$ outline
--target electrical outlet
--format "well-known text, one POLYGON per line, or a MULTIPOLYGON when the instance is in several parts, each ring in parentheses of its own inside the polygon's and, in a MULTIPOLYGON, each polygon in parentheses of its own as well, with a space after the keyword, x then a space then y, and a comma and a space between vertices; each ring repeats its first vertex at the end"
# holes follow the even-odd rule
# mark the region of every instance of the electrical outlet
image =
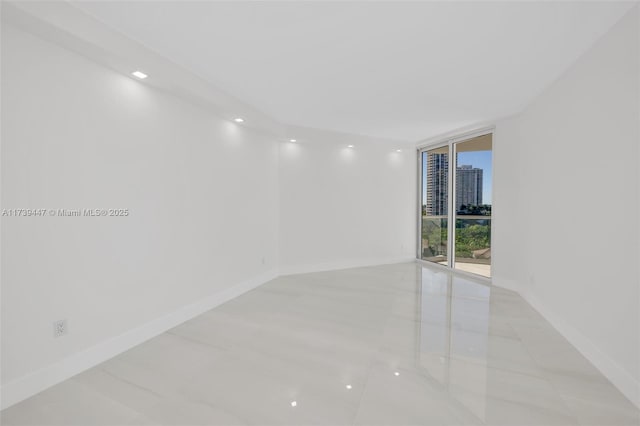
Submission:
POLYGON ((63 318, 63 320, 54 321, 53 324, 53 332, 54 338, 57 338, 66 335, 68 332, 67 320, 63 318))
POLYGON ((266 263, 266 258, 264 257, 262 257, 261 261, 263 265, 266 263))

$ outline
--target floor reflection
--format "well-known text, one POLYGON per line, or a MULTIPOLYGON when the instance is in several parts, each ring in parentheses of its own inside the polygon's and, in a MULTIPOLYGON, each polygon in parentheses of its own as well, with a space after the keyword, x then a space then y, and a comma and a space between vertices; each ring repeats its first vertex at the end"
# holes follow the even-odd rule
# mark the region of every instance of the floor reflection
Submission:
POLYGON ((420 348, 418 364, 432 377, 443 386, 452 397, 467 408, 476 417, 484 422, 486 410, 486 401, 475 396, 485 394, 487 383, 487 354, 490 306, 490 288, 485 285, 459 278, 454 279, 452 274, 438 273, 425 269, 422 271, 421 292, 420 348))

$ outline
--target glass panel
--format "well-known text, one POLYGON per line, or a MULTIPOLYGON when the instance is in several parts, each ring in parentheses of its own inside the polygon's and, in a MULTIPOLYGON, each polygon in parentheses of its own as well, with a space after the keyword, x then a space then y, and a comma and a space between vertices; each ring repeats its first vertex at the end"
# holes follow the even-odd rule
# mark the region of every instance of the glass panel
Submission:
POLYGON ((448 247, 447 241, 448 211, 448 181, 449 159, 448 146, 422 152, 422 190, 421 251, 421 258, 428 261, 448 265, 447 251, 448 247))
POLYGON ((455 144, 456 162, 455 197, 455 269, 466 271, 487 277, 491 277, 491 226, 492 150, 492 135, 488 134, 455 144))

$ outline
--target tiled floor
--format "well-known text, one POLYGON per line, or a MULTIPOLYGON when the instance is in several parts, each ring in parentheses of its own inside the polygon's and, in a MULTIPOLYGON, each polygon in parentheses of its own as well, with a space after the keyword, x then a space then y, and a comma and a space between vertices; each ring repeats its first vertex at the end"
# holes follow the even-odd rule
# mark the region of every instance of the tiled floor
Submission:
POLYGON ((410 264, 394 265, 281 277, 1 413, 2 424, 117 425, 193 424, 230 425, 243 424, 266 425, 345 424, 372 425, 563 425, 586 424, 601 425, 640 424, 640 413, 605 378, 526 303, 514 293, 410 264))

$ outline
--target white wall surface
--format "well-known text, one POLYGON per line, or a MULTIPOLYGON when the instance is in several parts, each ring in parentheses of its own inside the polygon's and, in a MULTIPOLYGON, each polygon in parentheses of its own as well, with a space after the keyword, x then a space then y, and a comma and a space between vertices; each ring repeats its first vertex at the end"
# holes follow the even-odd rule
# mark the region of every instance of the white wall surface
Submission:
POLYGON ((298 128, 291 131, 291 136, 297 139, 298 143, 283 143, 280 148, 280 251, 281 273, 303 272, 377 263, 394 262, 415 258, 416 248, 416 145, 322 131, 298 128), (352 150, 347 145, 355 145, 352 150), (399 154, 395 149, 403 149, 399 154))
POLYGON ((525 238, 517 238, 518 235, 522 236, 523 228, 520 197, 524 195, 521 190, 520 175, 520 153, 519 128, 515 119, 501 120, 494 130, 493 139, 493 214, 492 229, 492 284, 516 291, 522 290, 521 282, 523 258, 522 253, 527 244, 525 238))
POLYGON ((2 387, 68 357, 192 304, 277 269, 277 140, 218 117, 205 110, 106 68, 2 22, 2 208, 72 209, 93 208, 127 208, 129 217, 2 217, 2 387), (53 339, 52 321, 67 318, 70 332, 64 338, 53 339))
POLYGON ((639 12, 637 6, 519 116, 499 123, 496 132, 496 192, 497 233, 494 237, 495 257, 495 283, 515 287, 631 399, 640 406, 640 291, 638 234, 639 188, 638 162, 640 134, 639 12))

